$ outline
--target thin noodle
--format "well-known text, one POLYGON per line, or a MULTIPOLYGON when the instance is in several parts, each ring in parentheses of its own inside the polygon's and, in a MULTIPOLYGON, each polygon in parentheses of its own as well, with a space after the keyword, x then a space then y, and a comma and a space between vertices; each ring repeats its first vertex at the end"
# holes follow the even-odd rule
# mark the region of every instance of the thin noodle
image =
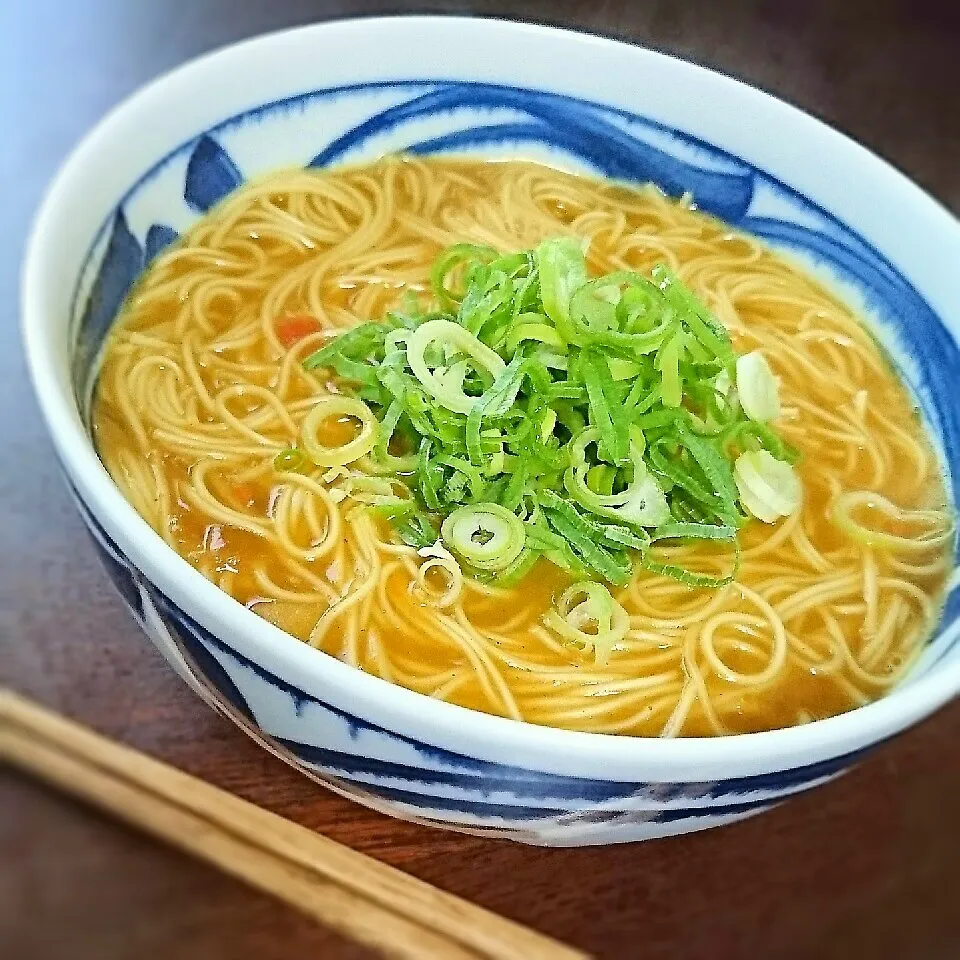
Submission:
MULTIPOLYGON (((841 493, 878 493, 906 511, 947 508, 937 460, 887 359, 856 315, 829 291, 759 242, 651 188, 631 189, 520 162, 491 163, 390 157, 370 167, 327 172, 287 170, 247 185, 198 222, 176 246, 159 254, 136 288, 108 343, 96 393, 94 427, 103 461, 125 496, 168 543, 222 590, 300 639, 356 667, 429 696, 529 722, 598 732, 654 736, 719 735, 806 722, 858 706, 888 690, 915 663, 937 614, 951 565, 949 548, 899 555, 834 523, 830 507, 841 493), (569 580, 543 560, 520 585, 505 587, 456 575, 442 554, 420 555, 353 500, 350 474, 366 468, 363 460, 340 471, 304 466, 278 473, 276 454, 297 444, 301 426, 319 396, 346 389, 301 362, 340 331, 396 308, 405 293, 430 291, 430 265, 443 247, 468 240, 518 251, 556 234, 587 238, 589 269, 649 271, 658 261, 671 265, 731 331, 737 350, 761 349, 781 382, 782 415, 774 427, 801 452, 802 507, 778 523, 745 525, 736 582, 718 590, 696 589, 638 568, 616 597, 629 614, 629 630, 604 664, 562 640, 545 627, 541 617, 569 580), (304 313, 316 321, 289 341, 304 313)), ((729 560, 695 544, 658 549, 658 555, 708 572, 728 569, 729 560)), ((891 528, 891 543, 910 533, 891 528)))

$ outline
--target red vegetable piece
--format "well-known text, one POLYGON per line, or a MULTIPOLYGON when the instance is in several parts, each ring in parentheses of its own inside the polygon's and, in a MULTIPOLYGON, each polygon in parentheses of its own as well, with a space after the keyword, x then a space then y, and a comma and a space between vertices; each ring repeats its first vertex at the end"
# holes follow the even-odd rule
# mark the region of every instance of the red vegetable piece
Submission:
POLYGON ((301 340, 310 335, 319 332, 322 328, 320 321, 314 316, 307 314, 289 314, 280 318, 275 325, 275 329, 278 339, 285 349, 289 349, 301 340))

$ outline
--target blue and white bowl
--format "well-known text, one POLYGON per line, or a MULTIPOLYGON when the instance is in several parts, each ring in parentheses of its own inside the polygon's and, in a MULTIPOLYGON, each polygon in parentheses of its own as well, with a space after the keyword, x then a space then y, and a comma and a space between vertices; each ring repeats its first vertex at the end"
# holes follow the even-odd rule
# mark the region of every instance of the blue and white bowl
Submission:
POLYGON ((832 279, 875 318, 939 442, 955 496, 960 475, 960 350, 960 228, 952 216, 886 163, 807 115, 743 84, 681 61, 616 42, 542 27, 472 19, 414 17, 337 22, 267 36, 208 55, 160 79, 116 109, 77 148, 50 189, 35 223, 23 274, 23 323, 27 357, 42 411, 71 489, 113 580, 144 630, 196 692, 271 751, 320 783, 379 810, 418 822, 540 844, 573 845, 619 842, 682 833, 738 820, 839 775, 870 749, 936 710, 960 692, 959 602, 951 597, 935 636, 909 680, 881 701, 837 717, 792 729, 718 739, 657 740, 568 732, 483 715, 390 685, 304 645, 246 610, 175 555, 124 500, 96 456, 85 419, 84 383, 123 296, 154 255, 243 180, 282 165, 330 165, 371 159, 387 151, 442 152, 533 158, 625 179, 656 182, 670 194, 692 191, 699 206, 794 253, 832 279))

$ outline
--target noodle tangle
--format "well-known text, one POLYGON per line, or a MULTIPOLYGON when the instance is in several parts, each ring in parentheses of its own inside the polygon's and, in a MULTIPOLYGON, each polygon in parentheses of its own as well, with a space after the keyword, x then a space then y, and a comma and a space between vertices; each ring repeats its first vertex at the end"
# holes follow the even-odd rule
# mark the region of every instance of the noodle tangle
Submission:
MULTIPOLYGON (((150 265, 109 339, 95 395, 94 426, 100 456, 123 493, 168 544, 216 584, 270 622, 348 664, 428 696, 532 723, 612 734, 711 736, 789 726, 848 710, 883 694, 908 670, 936 622, 954 529, 939 466, 906 393, 862 321, 817 282, 756 240, 650 188, 634 189, 571 175, 531 163, 430 160, 390 157, 368 167, 327 172, 283 171, 238 190, 150 265), (545 627, 544 614, 570 581, 542 560, 519 586, 507 589, 470 580, 442 544, 419 551, 400 543, 367 509, 383 490, 368 461, 278 471, 276 456, 294 445, 318 404, 343 392, 322 373, 303 369, 302 360, 341 331, 398 307, 404 295, 427 292, 430 265, 443 247, 466 241, 517 251, 556 234, 589 238, 588 265, 594 273, 669 265, 729 329, 738 350, 761 350, 780 381, 780 434, 802 452, 803 506, 778 524, 750 523, 740 532, 741 562, 734 582, 719 589, 695 589, 639 569, 615 599, 625 612, 622 635, 604 663, 545 627), (291 340, 289 318, 304 318, 302 333, 291 340)), ((707 574, 722 574, 730 559, 701 545, 661 548, 707 574)), ((320 437, 318 449, 347 441, 320 437)), ((310 429, 324 430, 315 411, 310 429)))

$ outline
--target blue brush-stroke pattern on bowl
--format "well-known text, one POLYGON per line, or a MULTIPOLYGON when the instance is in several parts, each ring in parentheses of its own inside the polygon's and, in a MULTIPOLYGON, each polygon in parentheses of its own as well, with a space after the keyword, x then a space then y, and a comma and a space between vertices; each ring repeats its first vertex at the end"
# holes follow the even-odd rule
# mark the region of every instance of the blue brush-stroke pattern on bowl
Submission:
POLYGON ((136 618, 166 656, 180 656, 179 671, 185 666, 213 704, 250 734, 286 760, 363 802, 404 815, 418 815, 426 822, 453 826, 462 821, 533 841, 538 831, 551 842, 562 842, 564 830, 585 822, 625 829, 631 822, 647 825, 701 820, 706 827, 712 817, 733 817, 756 812, 838 774, 858 762, 863 751, 795 769, 707 783, 636 783, 562 776, 469 757, 397 734, 324 702, 289 683, 235 651, 203 627, 144 577, 85 505, 76 488, 70 487, 112 581, 136 618), (272 733, 270 711, 259 714, 253 703, 289 699, 302 739, 272 733))
POLYGON ((119 206, 113 216, 110 235, 80 323, 71 366, 75 387, 85 387, 101 346, 124 300, 144 266, 143 248, 130 230, 123 208, 119 206))
POLYGON ((729 173, 702 169, 630 136, 604 117, 602 107, 593 107, 555 95, 490 85, 448 84, 437 90, 381 112, 339 137, 312 160, 310 166, 327 166, 371 138, 392 131, 406 123, 466 109, 483 113, 504 108, 525 114, 535 122, 470 126, 440 138, 410 143, 407 149, 419 153, 469 149, 506 143, 538 143, 561 147, 593 166, 598 171, 612 178, 641 182, 653 181, 673 196, 691 190, 704 210, 734 222, 746 213, 753 195, 752 175, 745 164, 741 173, 729 173))
POLYGON ((154 223, 149 228, 146 235, 144 249, 144 259, 145 265, 149 265, 156 256, 165 248, 179 239, 179 234, 171 227, 165 224, 154 223))
POLYGON ((87 313, 79 325, 75 382, 81 396, 113 311, 145 265, 143 249, 126 227, 123 210, 137 191, 147 189, 160 168, 186 150, 190 151, 183 196, 191 211, 205 212, 244 181, 240 166, 215 137, 274 112, 348 96, 364 99, 390 90, 407 99, 377 112, 334 138, 308 162, 315 167, 351 158, 371 142, 391 134, 394 148, 412 151, 475 150, 506 145, 557 148, 600 173, 627 180, 652 181, 674 196, 690 189, 699 207, 778 245, 791 247, 828 266, 838 277, 851 281, 895 335, 918 372, 903 371, 942 444, 950 470, 955 503, 960 496, 960 407, 953 395, 953 384, 960 380, 960 349, 928 304, 903 275, 867 241, 822 208, 765 171, 697 137, 626 111, 556 94, 492 84, 415 80, 357 85, 314 91, 256 108, 223 122, 167 156, 132 188, 117 209, 114 233, 102 260, 87 313), (750 213, 761 185, 789 207, 790 216, 778 219, 750 213), (424 120, 448 122, 455 128, 425 140, 421 133, 424 120))
POLYGON ((191 208, 200 213, 206 212, 222 200, 245 181, 239 169, 227 152, 211 137, 205 134, 199 138, 192 152, 186 174, 184 189, 184 199, 191 208))
MULTIPOLYGON (((295 106, 344 97, 356 97, 365 119, 334 137, 309 163, 319 165, 359 158, 370 144, 392 136, 391 147, 421 153, 514 147, 521 156, 525 145, 556 150, 603 174, 623 179, 655 182, 673 196, 691 189, 699 206, 781 247, 796 249, 854 285, 894 332, 916 371, 904 371, 945 451, 956 494, 960 468, 960 407, 952 396, 960 375, 960 350, 939 319, 905 277, 869 243, 823 209, 771 175, 695 137, 629 113, 558 95, 486 84, 408 80, 318 91, 260 107, 218 125, 165 157, 124 196, 91 249, 103 251, 78 327, 73 366, 75 388, 82 397, 109 323, 146 264, 179 235, 173 227, 152 221, 139 240, 126 215, 164 166, 187 154, 181 201, 194 219, 243 183, 244 156, 237 162, 220 142, 234 128, 295 106), (753 212, 759 190, 775 195, 784 213, 780 218, 753 212), (446 123, 446 130, 424 137, 422 120, 446 123), (383 109, 383 92, 395 92, 399 102, 383 109), (376 94, 378 109, 364 111, 363 103, 376 94)), ((713 783, 629 783, 559 776, 473 758, 398 735, 320 701, 244 657, 202 627, 139 573, 86 509, 80 505, 114 582, 137 618, 171 662, 215 705, 264 745, 311 776, 360 801, 423 822, 500 833, 530 842, 563 843, 589 825, 603 841, 637 838, 647 826, 683 820, 692 829, 752 813, 849 768, 859 757, 851 754, 797 769, 713 783)), ((960 591, 949 599, 942 622, 951 623, 960 612, 960 591)))

